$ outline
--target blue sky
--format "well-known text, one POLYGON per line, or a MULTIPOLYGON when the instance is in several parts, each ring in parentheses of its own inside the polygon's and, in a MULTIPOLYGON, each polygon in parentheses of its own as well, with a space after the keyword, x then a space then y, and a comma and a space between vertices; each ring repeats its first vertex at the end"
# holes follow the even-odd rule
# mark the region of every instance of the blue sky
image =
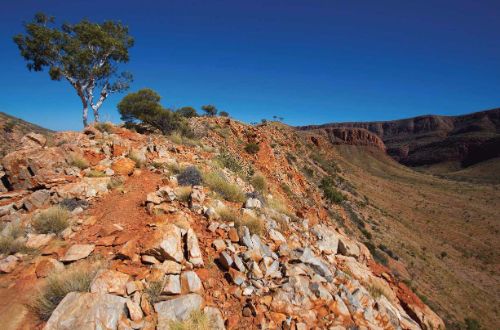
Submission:
MULTIPOLYGON (((22 31, 22 22, 30 20, 35 12, 44 11, 62 21, 74 22, 85 17, 95 21, 110 19, 119 20, 128 25, 136 41, 131 51, 131 61, 122 68, 133 73, 135 79, 130 91, 146 87, 154 89, 162 96, 162 104, 167 107, 194 106, 211 103, 240 120, 251 122, 276 115, 284 117, 287 124, 296 125, 341 121, 363 121, 396 119, 431 113, 449 115, 461 114, 500 106, 500 0, 428 0, 419 1, 379 0, 338 1, 334 0, 264 0, 174 1, 4 0, 0 12, 0 110, 52 129, 81 129, 81 104, 74 90, 64 81, 52 82, 46 72, 29 72, 12 39, 13 35, 22 31)), ((101 110, 103 118, 119 122, 116 105, 123 95, 115 94, 107 100, 101 110)))

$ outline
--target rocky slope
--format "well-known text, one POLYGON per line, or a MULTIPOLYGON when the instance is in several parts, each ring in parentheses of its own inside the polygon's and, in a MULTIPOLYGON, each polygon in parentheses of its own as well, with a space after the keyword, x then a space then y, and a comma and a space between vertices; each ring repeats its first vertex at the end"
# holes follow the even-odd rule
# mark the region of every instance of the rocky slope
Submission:
MULTIPOLYGON (((381 138, 387 147, 387 153, 396 160, 405 165, 412 166, 421 166, 453 161, 460 162, 463 167, 469 166, 492 158, 500 156, 500 108, 459 116, 444 116, 430 115, 400 120, 375 122, 332 123, 323 125, 300 127, 301 130, 319 130, 346 129, 351 128, 368 130, 381 138)), ((368 144, 368 140, 364 139, 361 145, 368 144)))
POLYGON ((22 137, 31 132, 37 133, 46 136, 50 136, 52 131, 7 114, 0 111, 0 157, 2 157, 15 149, 22 137))
POLYGON ((90 126, 83 132, 57 132, 50 147, 42 135, 30 134, 26 138, 30 143, 4 157, 1 172, 0 215, 2 223, 0 274, 0 321, 9 329, 156 329, 179 328, 202 324, 211 329, 341 329, 348 328, 389 329, 436 329, 444 327, 443 321, 387 268, 377 263, 368 248, 339 224, 346 220, 343 208, 326 201, 320 188, 332 181, 346 199, 353 201, 359 199, 352 187, 321 153, 308 158, 314 145, 286 126, 272 123, 255 127, 224 118, 201 118, 191 122, 200 139, 196 141, 135 133, 119 127, 109 127, 102 132, 90 126), (54 301, 53 285, 62 281, 70 282, 54 301), (259 144, 257 153, 244 152, 247 144, 259 144), (61 219, 60 212, 67 215, 67 222, 55 228, 55 219, 61 219), (83 276, 87 280, 74 283, 74 276, 83 276), (37 289, 41 290, 41 298, 33 299, 37 289))

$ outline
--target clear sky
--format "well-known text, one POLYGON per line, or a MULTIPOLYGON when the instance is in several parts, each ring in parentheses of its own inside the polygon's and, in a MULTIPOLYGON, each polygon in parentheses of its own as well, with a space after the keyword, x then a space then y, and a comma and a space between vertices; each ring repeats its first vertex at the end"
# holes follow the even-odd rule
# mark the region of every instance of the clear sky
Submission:
MULTIPOLYGON (((180 1, 124 0, 2 0, 0 4, 0 110, 52 129, 81 129, 81 104, 74 90, 65 81, 51 82, 47 72, 29 72, 12 39, 13 35, 23 31, 22 22, 30 20, 35 12, 42 11, 55 16, 60 21, 75 22, 85 17, 97 22, 107 19, 119 20, 128 25, 136 42, 131 51, 130 62, 122 68, 133 73, 135 78, 131 92, 147 86, 159 92, 164 106, 177 107, 188 105, 197 108, 210 102, 240 120, 251 122, 276 115, 284 117, 286 123, 293 125, 339 121, 363 121, 395 119, 431 113, 453 115, 500 107, 500 0, 424 0, 420 1, 384 0, 254 0, 180 1)), ((101 110, 103 118, 119 122, 116 105, 123 95, 117 94, 108 99, 101 110)))

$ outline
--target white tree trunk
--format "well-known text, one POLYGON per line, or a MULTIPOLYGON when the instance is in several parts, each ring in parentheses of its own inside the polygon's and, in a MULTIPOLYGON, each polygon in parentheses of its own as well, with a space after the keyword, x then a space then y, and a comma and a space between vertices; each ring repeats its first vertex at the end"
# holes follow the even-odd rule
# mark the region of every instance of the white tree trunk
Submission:
POLYGON ((83 123, 84 127, 87 127, 88 125, 88 108, 85 104, 84 106, 83 109, 83 123))

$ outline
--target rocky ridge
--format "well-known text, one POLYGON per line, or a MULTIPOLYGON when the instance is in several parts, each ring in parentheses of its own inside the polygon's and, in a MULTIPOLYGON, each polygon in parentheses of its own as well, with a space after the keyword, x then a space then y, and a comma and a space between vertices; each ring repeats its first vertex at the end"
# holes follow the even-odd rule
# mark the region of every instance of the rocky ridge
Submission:
POLYGON ((22 229, 15 241, 41 252, 33 255, 24 251, 3 255, 0 261, 0 280, 12 290, 17 288, 27 296, 37 287, 42 287, 54 272, 63 273, 98 256, 103 264, 92 278, 87 291, 67 293, 45 322, 27 312, 14 329, 30 323, 33 328, 56 329, 156 329, 167 329, 177 322, 188 322, 197 311, 205 315, 212 329, 258 328, 263 329, 341 329, 354 327, 372 329, 436 329, 444 327, 442 320, 386 268, 376 263, 367 247, 345 233, 328 215, 337 210, 325 202, 321 193, 294 164, 304 143, 293 130, 279 125, 248 126, 230 119, 192 119, 191 125, 201 138, 199 143, 177 144, 162 136, 139 134, 116 126, 106 133, 90 126, 82 132, 55 133, 53 146, 48 146, 44 137, 35 133, 27 135, 21 148, 3 157, 1 170, 0 217, 3 224, 2 237, 8 237, 16 227, 22 229), (194 165, 204 174, 216 170, 223 180, 244 193, 244 200, 229 198, 203 180, 187 185, 181 181, 182 172, 194 165), (58 233, 39 233, 33 225, 40 213, 53 205, 60 205, 70 212, 70 226, 58 233), (251 178, 257 173, 265 178, 268 186, 257 190, 251 178), (242 152, 245 143, 257 143, 260 148, 256 155, 242 152), (214 159, 229 154, 233 163, 215 164, 214 159))

